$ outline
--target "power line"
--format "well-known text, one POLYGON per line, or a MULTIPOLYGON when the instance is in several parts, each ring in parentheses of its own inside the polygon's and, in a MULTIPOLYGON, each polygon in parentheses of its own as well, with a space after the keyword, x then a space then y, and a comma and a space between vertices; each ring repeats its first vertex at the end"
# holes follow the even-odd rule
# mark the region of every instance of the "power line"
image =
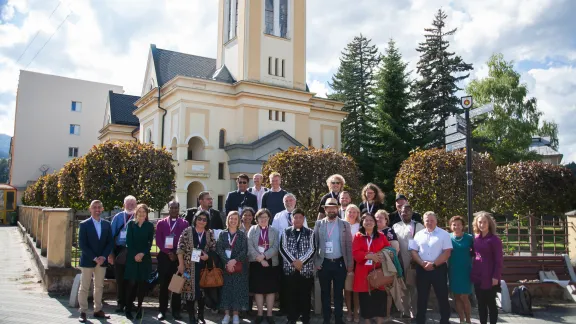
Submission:
MULTIPOLYGON (((33 42, 39 34, 40 32, 40 30, 38 30, 34 37, 32 39, 27 45, 22 53, 17 60, 16 63, 17 64, 23 56, 33 42)), ((61 1, 59 1, 57 5, 48 18, 49 21, 50 19, 55 12, 59 7, 61 5, 61 1)))
POLYGON ((72 13, 71 11, 64 19, 52 34, 39 50, 36 53, 32 59, 24 69, 27 69, 28 67, 34 60, 47 44, 58 31, 72 13))

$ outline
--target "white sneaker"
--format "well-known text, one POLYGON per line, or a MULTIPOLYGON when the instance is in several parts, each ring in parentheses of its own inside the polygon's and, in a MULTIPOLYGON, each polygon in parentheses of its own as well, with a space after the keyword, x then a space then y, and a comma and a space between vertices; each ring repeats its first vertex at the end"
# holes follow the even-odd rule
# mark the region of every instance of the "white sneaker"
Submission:
POLYGON ((239 316, 237 315, 233 315, 233 324, 239 324, 240 322, 239 316))
POLYGON ((229 324, 230 320, 230 316, 229 315, 225 315, 222 321, 222 324, 229 324))

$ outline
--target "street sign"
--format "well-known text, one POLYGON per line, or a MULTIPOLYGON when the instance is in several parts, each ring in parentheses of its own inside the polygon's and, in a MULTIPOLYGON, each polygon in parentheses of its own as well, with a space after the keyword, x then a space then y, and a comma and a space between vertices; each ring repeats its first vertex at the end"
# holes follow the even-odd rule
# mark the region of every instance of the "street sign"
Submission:
POLYGON ((493 111, 494 107, 494 103, 490 103, 475 109, 471 109, 470 112, 470 118, 476 117, 476 116, 493 111))
POLYGON ((445 128, 445 136, 448 136, 457 133, 465 134, 466 132, 466 127, 458 124, 454 124, 445 128))
POLYGON ((465 118, 463 116, 457 115, 456 116, 457 124, 463 126, 465 128, 467 124, 465 118))
POLYGON ((464 139, 466 138, 466 135, 461 133, 455 133, 446 136, 445 141, 446 144, 450 144, 464 139))
POLYGON ((468 96, 464 97, 461 97, 461 106, 465 109, 470 109, 472 107, 473 101, 472 96, 468 96))
POLYGON ((466 147, 466 140, 464 139, 453 143, 451 143, 446 145, 446 151, 448 152, 466 147))

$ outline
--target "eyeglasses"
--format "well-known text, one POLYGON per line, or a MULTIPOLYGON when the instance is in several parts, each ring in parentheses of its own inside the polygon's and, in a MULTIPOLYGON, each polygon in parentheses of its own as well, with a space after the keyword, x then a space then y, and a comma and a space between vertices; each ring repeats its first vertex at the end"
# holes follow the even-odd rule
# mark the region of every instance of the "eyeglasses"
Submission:
POLYGON ((238 181, 238 184, 247 184, 247 182, 245 181, 238 181))
POLYGON ((332 181, 331 184, 335 185, 336 184, 340 184, 340 182, 332 181))
POLYGON ((207 222, 207 218, 202 217, 198 217, 200 218, 197 218, 197 221, 207 222))

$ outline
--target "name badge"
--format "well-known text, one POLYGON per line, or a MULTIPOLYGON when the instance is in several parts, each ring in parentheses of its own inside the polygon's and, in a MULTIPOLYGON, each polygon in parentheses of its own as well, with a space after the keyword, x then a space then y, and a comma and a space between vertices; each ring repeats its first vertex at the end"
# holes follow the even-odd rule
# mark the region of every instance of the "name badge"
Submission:
POLYGON ((233 252, 229 249, 227 249, 226 248, 225 253, 228 259, 232 258, 231 257, 231 252, 233 252))
POLYGON ((265 247, 261 246, 258 246, 258 249, 259 253, 264 253, 266 251, 265 247))
POLYGON ((174 236, 170 235, 165 238, 165 248, 168 249, 173 249, 174 245, 174 236))
POLYGON ((201 254, 202 251, 199 249, 193 249, 191 257, 191 261, 194 262, 200 262, 200 258, 201 254))
POLYGON ((374 265, 373 264, 373 260, 367 260, 365 264, 365 265, 370 266, 374 265))
POLYGON ((326 244, 326 253, 329 254, 333 253, 333 242, 329 241, 327 241, 326 244))
POLYGON ((119 235, 121 240, 125 240, 126 238, 126 230, 122 230, 120 233, 120 235, 119 235))

